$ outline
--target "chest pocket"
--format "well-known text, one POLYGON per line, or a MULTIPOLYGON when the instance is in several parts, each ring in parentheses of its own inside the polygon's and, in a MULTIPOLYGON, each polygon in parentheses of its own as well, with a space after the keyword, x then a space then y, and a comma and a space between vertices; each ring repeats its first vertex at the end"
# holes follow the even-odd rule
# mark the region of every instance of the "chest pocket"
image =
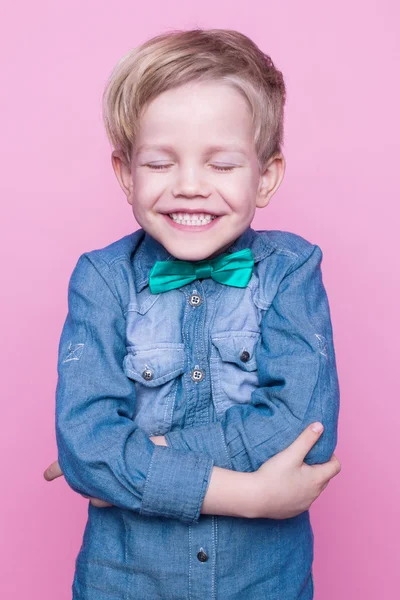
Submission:
POLYGON ((150 345, 145 347, 127 346, 127 353, 124 358, 123 367, 125 374, 135 382, 136 400, 134 419, 138 426, 149 435, 161 435, 170 430, 174 407, 180 376, 185 372, 185 364, 184 343, 159 342, 155 345, 150 345))
POLYGON ((246 331, 235 331, 231 330, 212 334, 211 338, 212 344, 210 362, 214 406, 218 417, 222 417, 228 408, 235 404, 249 403, 252 391, 259 385, 256 357, 256 348, 261 336, 260 332, 246 331))

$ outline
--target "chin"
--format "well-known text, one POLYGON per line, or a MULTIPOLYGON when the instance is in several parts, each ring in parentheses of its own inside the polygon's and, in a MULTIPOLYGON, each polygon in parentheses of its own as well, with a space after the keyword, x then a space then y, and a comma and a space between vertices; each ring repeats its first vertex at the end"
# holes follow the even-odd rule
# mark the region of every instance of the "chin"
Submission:
POLYGON ((226 249, 212 249, 209 251, 198 252, 178 251, 175 253, 170 251, 171 254, 180 260, 193 261, 197 261, 211 259, 223 253, 226 249))
POLYGON ((191 253, 185 252, 179 251, 181 252, 171 252, 172 255, 179 260, 191 261, 195 261, 206 260, 208 257, 208 255, 204 253, 191 253))

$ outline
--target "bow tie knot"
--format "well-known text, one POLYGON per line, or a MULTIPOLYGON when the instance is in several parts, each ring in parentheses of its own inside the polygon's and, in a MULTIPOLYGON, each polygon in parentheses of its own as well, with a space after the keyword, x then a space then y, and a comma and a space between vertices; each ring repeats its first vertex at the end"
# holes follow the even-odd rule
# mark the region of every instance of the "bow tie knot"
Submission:
POLYGON ((196 280, 210 277, 214 280, 220 283, 236 287, 246 287, 251 277, 254 264, 254 258, 250 248, 246 248, 234 253, 221 255, 213 259, 197 261, 184 261, 180 260, 168 261, 156 261, 151 270, 149 278, 149 284, 151 293, 155 294, 177 288, 196 280))
POLYGON ((195 273, 196 279, 211 277, 211 274, 213 269, 212 265, 208 262, 207 262, 203 264, 196 264, 195 267, 195 273))

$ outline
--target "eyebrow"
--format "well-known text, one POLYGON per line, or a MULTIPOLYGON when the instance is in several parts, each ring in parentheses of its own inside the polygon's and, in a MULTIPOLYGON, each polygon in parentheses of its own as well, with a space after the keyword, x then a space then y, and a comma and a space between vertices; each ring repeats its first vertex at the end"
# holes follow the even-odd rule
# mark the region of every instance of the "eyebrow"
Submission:
MULTIPOLYGON (((211 152, 224 151, 232 151, 241 153, 246 154, 246 150, 237 144, 217 144, 209 146, 205 149, 205 153, 211 152)), ((174 152, 174 148, 170 145, 148 144, 143 144, 137 148, 137 153, 148 150, 157 150, 170 152, 174 152)))

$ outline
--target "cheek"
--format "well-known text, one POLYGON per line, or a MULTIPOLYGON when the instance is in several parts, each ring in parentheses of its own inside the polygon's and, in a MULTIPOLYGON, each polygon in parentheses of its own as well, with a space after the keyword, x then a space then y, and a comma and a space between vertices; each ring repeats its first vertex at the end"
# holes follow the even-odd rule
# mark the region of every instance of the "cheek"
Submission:
POLYGON ((152 210, 160 200, 170 194, 170 188, 169 188, 165 178, 161 177, 159 178, 155 177, 154 179, 150 178, 143 178, 142 182, 138 182, 136 198, 137 197, 142 211, 145 210, 152 210))
POLYGON ((221 189, 234 200, 238 200, 243 199, 244 196, 251 196, 254 186, 257 186, 257 181, 256 183, 250 169, 243 168, 236 171, 236 172, 225 178, 221 183, 221 189))
POLYGON ((141 212, 150 209, 159 198, 165 188, 165 186, 160 178, 145 176, 139 174, 134 181, 134 202, 136 205, 136 211, 141 212))
POLYGON ((235 213, 237 218, 243 222, 253 218, 255 211, 255 197, 250 188, 240 188, 235 191, 235 195, 229 199, 226 200, 230 206, 231 210, 235 213))
POLYGON ((251 213, 252 207, 254 204, 254 193, 251 187, 251 182, 243 181, 232 181, 227 185, 224 188, 220 190, 220 193, 226 203, 230 206, 231 210, 241 215, 245 216, 251 213))

